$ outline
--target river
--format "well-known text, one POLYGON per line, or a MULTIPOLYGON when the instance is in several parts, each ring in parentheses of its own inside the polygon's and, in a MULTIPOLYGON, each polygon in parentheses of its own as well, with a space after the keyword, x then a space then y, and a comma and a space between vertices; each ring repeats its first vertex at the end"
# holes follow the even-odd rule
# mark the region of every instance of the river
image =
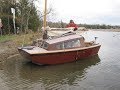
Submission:
POLYGON ((94 37, 98 37, 96 42, 101 44, 101 47, 99 52, 98 55, 85 59, 80 60, 75 62, 62 64, 58 65, 51 65, 41 66, 33 64, 30 62, 26 60, 19 55, 9 58, 5 61, 0 63, 0 90, 120 90, 120 32, 112 32, 94 31, 87 31, 82 35, 86 37, 88 41, 94 39, 94 37))

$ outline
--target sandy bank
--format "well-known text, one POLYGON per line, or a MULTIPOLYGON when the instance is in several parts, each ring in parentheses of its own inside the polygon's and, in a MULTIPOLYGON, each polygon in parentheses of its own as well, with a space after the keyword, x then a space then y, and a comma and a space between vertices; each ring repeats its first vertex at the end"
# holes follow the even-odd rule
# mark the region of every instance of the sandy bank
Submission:
POLYGON ((12 41, 4 41, 6 42, 1 42, 0 45, 0 62, 4 61, 5 60, 9 57, 18 53, 16 44, 12 41))

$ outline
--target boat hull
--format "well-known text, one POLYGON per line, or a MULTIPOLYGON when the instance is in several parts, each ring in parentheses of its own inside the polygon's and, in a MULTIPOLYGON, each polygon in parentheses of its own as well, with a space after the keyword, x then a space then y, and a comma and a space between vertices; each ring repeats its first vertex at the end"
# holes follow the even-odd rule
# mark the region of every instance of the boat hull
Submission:
POLYGON ((96 46, 84 49, 69 50, 62 52, 56 52, 50 53, 36 54, 30 54, 26 52, 21 49, 18 49, 21 54, 26 58, 32 61, 33 63, 38 64, 60 64, 64 63, 71 62, 85 58, 96 55, 97 54, 99 50, 101 45, 96 45, 96 46))

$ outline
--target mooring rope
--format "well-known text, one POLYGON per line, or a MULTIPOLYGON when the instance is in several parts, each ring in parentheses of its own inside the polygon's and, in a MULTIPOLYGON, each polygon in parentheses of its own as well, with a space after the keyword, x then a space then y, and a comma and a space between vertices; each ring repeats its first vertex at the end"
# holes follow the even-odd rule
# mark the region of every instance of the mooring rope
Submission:
POLYGON ((22 43, 22 47, 24 47, 25 39, 25 34, 24 34, 22 43))

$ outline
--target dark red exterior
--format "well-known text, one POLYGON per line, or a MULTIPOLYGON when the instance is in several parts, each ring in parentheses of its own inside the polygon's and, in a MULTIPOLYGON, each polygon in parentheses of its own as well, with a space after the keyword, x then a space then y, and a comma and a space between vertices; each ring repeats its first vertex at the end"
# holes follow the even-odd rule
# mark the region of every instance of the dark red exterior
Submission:
POLYGON ((96 46, 84 49, 82 49, 78 50, 80 49, 76 50, 78 49, 74 50, 61 52, 48 53, 44 54, 46 53, 42 54, 31 54, 31 55, 20 49, 19 50, 22 54, 23 55, 32 61, 33 63, 38 64, 58 64, 70 62, 78 60, 92 56, 97 54, 101 45, 96 45, 96 46))

